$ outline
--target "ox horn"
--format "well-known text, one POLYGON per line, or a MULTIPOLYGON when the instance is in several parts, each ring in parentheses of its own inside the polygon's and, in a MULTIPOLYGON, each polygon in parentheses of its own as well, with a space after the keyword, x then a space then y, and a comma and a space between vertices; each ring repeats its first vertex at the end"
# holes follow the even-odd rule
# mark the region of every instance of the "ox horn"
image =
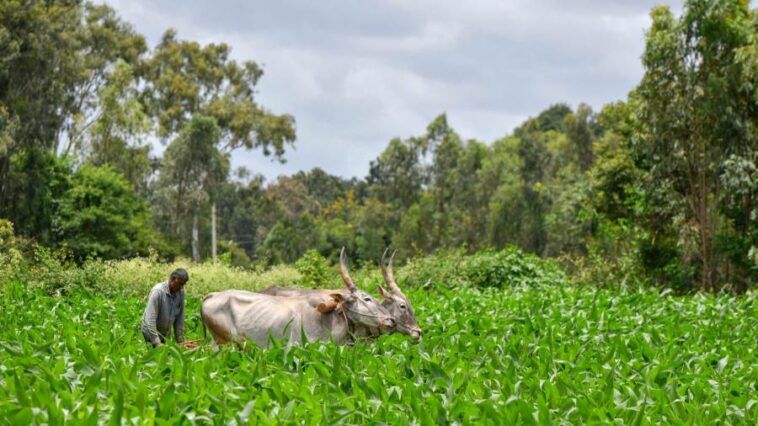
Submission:
POLYGON ((343 280, 346 286, 351 292, 354 292, 358 289, 349 275, 346 264, 346 258, 345 249, 346 248, 342 247, 340 255, 340 272, 343 280))
POLYGON ((393 276, 392 267, 392 261, 396 253, 394 250, 391 256, 387 262, 385 262, 386 255, 389 249, 385 249, 385 250, 381 260, 381 267, 382 273, 384 280, 388 285, 393 294, 400 296, 405 297, 404 295, 396 283, 393 276))

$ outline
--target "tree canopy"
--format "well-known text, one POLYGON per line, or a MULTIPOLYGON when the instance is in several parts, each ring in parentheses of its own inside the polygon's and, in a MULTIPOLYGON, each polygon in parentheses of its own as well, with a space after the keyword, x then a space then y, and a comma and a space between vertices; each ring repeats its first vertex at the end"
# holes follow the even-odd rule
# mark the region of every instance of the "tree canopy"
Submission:
POLYGON ((342 246, 359 262, 377 262, 387 246, 398 250, 398 261, 443 250, 475 251, 516 245, 540 256, 558 258, 580 282, 600 282, 612 285, 650 284, 681 291, 744 292, 758 277, 758 13, 747 0, 686 0, 680 17, 663 5, 651 9, 652 26, 644 33, 643 77, 626 98, 594 110, 585 104, 554 103, 493 141, 468 140, 454 129, 443 111, 417 134, 390 139, 367 168, 367 176, 344 179, 319 168, 267 181, 253 170, 231 170, 230 157, 236 149, 254 150, 281 162, 296 140, 294 116, 271 111, 257 101, 257 85, 264 75, 254 58, 236 61, 228 44, 183 40, 170 28, 153 47, 109 6, 74 0, 1 2, 0 7, 0 219, 23 240, 67 251, 76 260, 144 255, 151 246, 163 257, 191 254, 198 261, 210 255, 215 218, 221 249, 239 267, 265 267, 280 262, 293 262, 308 251, 332 260, 342 246), (159 156, 152 149, 156 139, 166 147, 159 156))

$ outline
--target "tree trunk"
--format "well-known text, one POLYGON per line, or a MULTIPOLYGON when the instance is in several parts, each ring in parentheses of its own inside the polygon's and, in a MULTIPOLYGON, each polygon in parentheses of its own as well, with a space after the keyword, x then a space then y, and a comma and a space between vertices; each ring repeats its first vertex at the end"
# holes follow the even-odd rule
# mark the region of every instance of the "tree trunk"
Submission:
POLYGON ((198 215, 196 210, 193 214, 192 235, 192 257, 195 262, 200 262, 199 241, 199 236, 198 215))
POLYGON ((216 205, 213 201, 211 211, 211 237, 212 241, 211 243, 212 257, 215 262, 217 258, 217 248, 216 225, 217 218, 216 213, 216 205))
POLYGON ((701 195, 700 203, 701 213, 700 212, 701 220, 699 224, 700 228, 701 248, 702 265, 701 276, 701 288, 706 292, 714 290, 711 280, 710 259, 710 242, 707 199, 707 193, 701 195))

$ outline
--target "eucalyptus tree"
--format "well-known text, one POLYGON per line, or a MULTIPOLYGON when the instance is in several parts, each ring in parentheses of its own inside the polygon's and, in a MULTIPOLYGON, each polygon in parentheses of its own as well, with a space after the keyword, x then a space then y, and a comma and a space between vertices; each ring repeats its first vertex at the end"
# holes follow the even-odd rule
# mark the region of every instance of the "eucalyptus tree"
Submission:
POLYGON ((423 170, 420 163, 420 153, 414 139, 404 140, 393 138, 379 156, 370 163, 369 174, 366 179, 370 186, 372 195, 384 203, 391 203, 396 206, 405 209, 409 207, 418 200, 423 188, 423 170))
POLYGON ((108 83, 98 92, 98 99, 100 112, 86 131, 87 144, 84 149, 87 159, 94 165, 109 165, 124 176, 138 193, 144 197, 147 196, 149 179, 153 173, 153 160, 150 156, 151 147, 147 135, 153 126, 140 99, 135 72, 135 67, 123 61, 115 64, 108 83))
POLYGON ((199 208, 208 202, 209 190, 213 190, 226 180, 229 169, 229 155, 221 153, 217 147, 221 132, 214 118, 197 114, 183 129, 176 139, 171 142, 164 153, 162 169, 155 186, 155 200, 158 213, 164 215, 159 217, 159 221, 177 234, 186 232, 185 223, 178 218, 191 217, 191 240, 192 256, 195 261, 200 260, 199 233, 199 208))
MULTIPOLYGON (((746 0, 690 0, 685 2, 682 16, 676 19, 666 5, 654 8, 651 14, 653 23, 647 34, 645 51, 642 57, 645 73, 642 81, 635 94, 640 100, 638 113, 645 126, 636 149, 646 154, 648 170, 651 174, 651 190, 665 188, 672 207, 677 210, 680 240, 678 246, 683 248, 685 261, 695 267, 700 288, 705 291, 719 291, 724 284, 730 282, 730 255, 745 258, 751 244, 749 228, 756 223, 743 222, 742 229, 733 229, 737 222, 725 210, 728 195, 723 177, 744 159, 749 163, 756 160, 750 156, 758 149, 758 14, 746 0), (723 242, 728 240, 740 247, 736 253, 727 254, 723 242), (729 162, 730 157, 739 161, 729 162)), ((748 210, 755 201, 746 193, 740 200, 744 205, 736 211, 748 210)))
POLYGON ((585 104, 580 104, 575 113, 568 114, 565 118, 563 126, 571 144, 571 151, 573 160, 577 162, 582 172, 587 171, 592 165, 594 157, 593 148, 593 142, 598 136, 599 130, 599 126, 596 122, 596 118, 591 108, 585 104))
MULTIPOLYGON (((290 116, 273 114, 258 104, 255 98, 257 84, 264 72, 253 60, 240 63, 230 58, 231 48, 225 43, 201 45, 197 42, 178 40, 174 30, 168 30, 146 63, 146 97, 150 113, 157 119, 159 136, 164 140, 175 138, 183 132, 195 116, 202 115, 213 119, 219 130, 219 138, 204 141, 222 154, 227 154, 238 148, 252 149, 261 148, 265 156, 271 155, 282 161, 286 146, 292 144, 295 139, 294 119, 290 116)), ((168 205, 172 207, 171 213, 179 222, 193 216, 193 236, 198 234, 196 217, 201 204, 192 205, 192 210, 187 211, 180 206, 182 188, 187 184, 183 182, 175 182, 176 202, 168 205)), ((199 190, 203 191, 216 210, 214 192, 202 185, 199 190)), ((198 242, 193 239, 193 254, 199 254, 198 242)), ((195 160, 202 162, 208 160, 196 155, 195 160)))

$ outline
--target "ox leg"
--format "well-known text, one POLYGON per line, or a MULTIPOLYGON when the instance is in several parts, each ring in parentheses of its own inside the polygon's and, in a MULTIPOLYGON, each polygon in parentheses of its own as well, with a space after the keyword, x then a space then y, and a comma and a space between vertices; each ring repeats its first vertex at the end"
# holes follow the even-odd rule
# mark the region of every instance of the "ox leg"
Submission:
POLYGON ((218 352, 220 349, 219 345, 216 341, 215 339, 212 339, 211 345, 211 349, 216 352, 218 352))

